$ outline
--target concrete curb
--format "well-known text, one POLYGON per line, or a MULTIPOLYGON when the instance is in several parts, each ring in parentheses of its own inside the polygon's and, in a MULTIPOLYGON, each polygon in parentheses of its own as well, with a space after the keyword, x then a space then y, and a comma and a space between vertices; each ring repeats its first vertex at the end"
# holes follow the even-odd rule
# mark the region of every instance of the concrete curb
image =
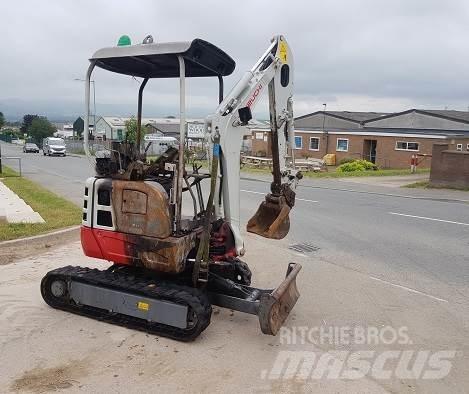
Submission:
POLYGON ((65 235, 79 230, 81 226, 77 225, 78 226, 67 227, 67 228, 38 235, 29 237, 21 238, 10 240, 0 242, 0 249, 4 246, 17 246, 16 244, 20 245, 24 243, 28 243, 36 241, 46 242, 49 239, 55 239, 59 235, 65 235))
POLYGON ((5 209, 2 207, 0 207, 0 223, 7 223, 7 218, 5 209))
POLYGON ((0 242, 0 266, 10 264, 22 259, 34 256, 37 256, 63 246, 71 242, 76 242, 80 240, 79 231, 80 226, 75 226, 35 236, 0 242))

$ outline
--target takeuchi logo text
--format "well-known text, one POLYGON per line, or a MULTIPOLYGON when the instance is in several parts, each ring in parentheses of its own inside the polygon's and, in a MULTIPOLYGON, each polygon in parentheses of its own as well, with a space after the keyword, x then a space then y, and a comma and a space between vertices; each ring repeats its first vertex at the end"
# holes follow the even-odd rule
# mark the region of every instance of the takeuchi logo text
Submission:
POLYGON ((262 84, 259 84, 254 91, 252 95, 249 99, 246 105, 247 107, 251 107, 251 106, 254 102, 258 96, 262 88, 262 84))

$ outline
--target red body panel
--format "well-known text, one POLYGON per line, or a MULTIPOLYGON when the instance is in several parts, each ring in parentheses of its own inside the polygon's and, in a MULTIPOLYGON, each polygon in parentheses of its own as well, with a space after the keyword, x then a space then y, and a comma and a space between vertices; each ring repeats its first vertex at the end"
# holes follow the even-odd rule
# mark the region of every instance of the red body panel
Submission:
POLYGON ((130 265, 137 256, 132 256, 132 247, 131 243, 127 242, 125 238, 125 234, 113 231, 98 229, 82 226, 81 229, 81 241, 83 250, 85 255, 91 257, 107 260, 117 264, 130 265))

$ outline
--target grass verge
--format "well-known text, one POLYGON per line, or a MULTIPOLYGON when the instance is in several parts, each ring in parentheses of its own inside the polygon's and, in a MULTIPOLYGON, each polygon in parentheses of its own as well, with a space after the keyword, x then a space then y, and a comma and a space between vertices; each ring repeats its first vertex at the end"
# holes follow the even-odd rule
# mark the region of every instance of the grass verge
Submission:
POLYGON ((80 224, 81 220, 81 209, 74 204, 60 197, 46 189, 27 179, 18 176, 16 172, 7 167, 3 166, 3 172, 0 177, 3 178, 2 182, 42 216, 46 223, 0 223, 0 241, 8 240, 40 234, 53 230, 74 225, 80 224))
MULTIPOLYGON (((326 172, 303 172, 303 176, 310 178, 333 178, 356 177, 388 176, 392 176, 415 175, 411 174, 409 169, 381 169, 373 171, 338 172, 333 168, 326 172)), ((271 174, 271 170, 267 168, 263 168, 253 167, 245 165, 241 170, 243 172, 263 174, 271 174)), ((417 170, 418 175, 419 174, 429 173, 430 169, 421 169, 417 170)))
POLYGON ((402 186, 403 187, 408 188, 412 188, 433 189, 441 189, 452 190, 465 191, 469 191, 469 188, 446 187, 434 186, 430 185, 429 181, 421 181, 417 182, 402 186))

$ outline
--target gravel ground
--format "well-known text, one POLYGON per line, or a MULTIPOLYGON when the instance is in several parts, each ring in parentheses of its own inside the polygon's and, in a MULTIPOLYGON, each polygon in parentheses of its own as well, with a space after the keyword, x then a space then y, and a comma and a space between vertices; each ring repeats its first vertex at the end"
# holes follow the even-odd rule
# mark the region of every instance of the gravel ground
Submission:
MULTIPOLYGON (((467 358, 459 352, 448 378, 435 381, 391 379, 379 379, 369 376, 358 379, 301 379, 283 374, 279 378, 273 371, 282 351, 309 352, 319 357, 327 352, 337 358, 343 357, 333 352, 362 350, 364 345, 301 342, 291 345, 286 344, 285 337, 266 336, 261 333, 256 317, 214 307, 211 326, 193 343, 182 343, 111 325, 52 309, 43 302, 39 290, 40 279, 48 270, 64 265, 84 265, 105 268, 107 263, 83 257, 79 242, 71 242, 63 247, 35 256, 0 266, 0 352, 2 356, 0 367, 0 386, 6 391, 55 392, 101 392, 130 393, 153 392, 350 392, 464 392, 468 379, 465 370, 467 358)), ((459 327, 451 323, 459 307, 383 284, 360 273, 345 269, 318 255, 307 256, 291 252, 283 241, 262 240, 254 236, 245 235, 250 253, 245 257, 254 272, 254 284, 260 287, 272 287, 281 282, 288 261, 299 261, 304 267, 298 279, 301 298, 286 323, 288 331, 296 327, 361 326, 408 326, 409 336, 423 349, 455 348, 468 349, 462 320, 459 327), (446 334, 446 341, 434 340, 446 334)), ((385 345, 366 345, 371 350, 409 349, 397 344, 385 345)))

